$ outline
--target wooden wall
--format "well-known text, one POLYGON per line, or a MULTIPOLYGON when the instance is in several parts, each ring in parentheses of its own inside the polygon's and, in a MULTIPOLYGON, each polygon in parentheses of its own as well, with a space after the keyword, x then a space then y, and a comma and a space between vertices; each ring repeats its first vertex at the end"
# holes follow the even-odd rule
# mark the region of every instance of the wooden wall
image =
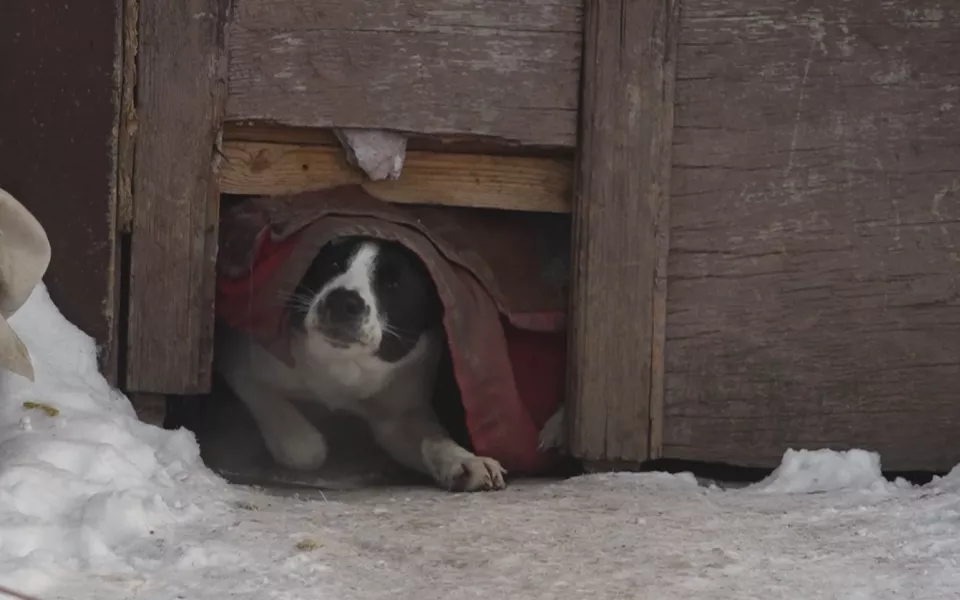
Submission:
POLYGON ((372 127, 433 134, 472 134, 535 145, 573 147, 576 141, 582 0, 441 1, 325 0, 235 0, 229 33, 229 98, 226 117, 231 120, 257 120, 298 127, 372 127))
MULTIPOLYGON (((220 0, 195 0, 179 12, 159 10, 159 0, 141 0, 140 34, 154 50, 141 50, 138 110, 152 134, 139 136, 134 208, 131 312, 134 379, 145 393, 202 391, 208 385, 215 191, 221 120, 253 128, 224 146, 230 192, 309 186, 338 177, 356 177, 323 145, 290 137, 256 138, 263 124, 301 128, 380 127, 456 140, 483 138, 473 152, 508 154, 566 152, 565 164, 527 163, 525 181, 550 179, 569 164, 569 152, 579 144, 577 176, 526 207, 531 210, 572 210, 575 220, 572 404, 576 455, 601 460, 663 457, 773 466, 787 447, 860 447, 881 451, 887 468, 944 468, 960 461, 960 406, 954 401, 960 376, 960 10, 944 0, 235 0, 231 16, 220 0), (226 19, 225 37, 195 13, 226 19), (191 103, 177 105, 173 85, 192 90, 191 103), (170 302, 158 306, 158 280, 170 302), (574 190, 572 205, 557 199, 574 190)), ((472 159, 443 163, 413 147, 410 170, 426 181, 437 170, 459 169, 440 189, 454 198, 472 159)), ((473 206, 505 205, 503 187, 497 196, 474 190, 460 202, 473 206)), ((417 199, 411 181, 379 187, 400 201, 417 199)))
POLYGON ((684 0, 679 47, 668 297, 663 455, 751 465, 776 465, 785 447, 861 447, 880 451, 887 469, 948 468, 960 461, 960 201, 960 6, 946 0, 879 1, 875 0, 684 0))
POLYGON ((54 301, 67 318, 96 339, 101 349, 101 363, 112 380, 116 374, 117 281, 115 232, 117 175, 117 134, 119 87, 119 4, 114 0, 87 0, 83 2, 5 2, 0 10, 0 184, 32 211, 49 233, 53 255, 45 280, 54 301))

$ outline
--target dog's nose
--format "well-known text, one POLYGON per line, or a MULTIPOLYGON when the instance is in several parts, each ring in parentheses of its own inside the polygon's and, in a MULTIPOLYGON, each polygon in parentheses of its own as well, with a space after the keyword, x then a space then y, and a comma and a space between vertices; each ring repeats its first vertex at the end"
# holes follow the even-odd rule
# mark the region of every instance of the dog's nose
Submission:
POLYGON ((331 291, 327 296, 324 302, 325 307, 328 313, 334 321, 348 320, 357 318, 365 312, 366 308, 366 304, 356 291, 342 288, 338 288, 331 291))

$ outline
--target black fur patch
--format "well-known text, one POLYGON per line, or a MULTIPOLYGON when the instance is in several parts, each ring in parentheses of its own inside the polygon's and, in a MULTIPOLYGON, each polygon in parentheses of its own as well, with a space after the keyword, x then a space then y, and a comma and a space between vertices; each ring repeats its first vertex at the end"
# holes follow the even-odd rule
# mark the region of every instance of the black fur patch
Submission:
POLYGON ((422 333, 440 322, 442 312, 441 305, 434 283, 422 261, 407 248, 396 242, 379 242, 380 246, 374 270, 374 292, 381 314, 385 318, 388 329, 385 333, 377 353, 378 357, 388 362, 400 361, 415 346, 422 333))

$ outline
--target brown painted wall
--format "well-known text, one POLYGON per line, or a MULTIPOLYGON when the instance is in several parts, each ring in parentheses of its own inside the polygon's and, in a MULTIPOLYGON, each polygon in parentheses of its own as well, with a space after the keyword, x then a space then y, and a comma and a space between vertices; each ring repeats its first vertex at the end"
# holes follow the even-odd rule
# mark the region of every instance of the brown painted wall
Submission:
POLYGON ((24 203, 47 229, 53 249, 52 263, 45 279, 53 298, 65 316, 104 345, 112 339, 112 293, 113 217, 115 170, 116 119, 114 65, 118 10, 115 0, 86 0, 82 2, 29 1, 3 3, 0 13, 0 185, 24 203))

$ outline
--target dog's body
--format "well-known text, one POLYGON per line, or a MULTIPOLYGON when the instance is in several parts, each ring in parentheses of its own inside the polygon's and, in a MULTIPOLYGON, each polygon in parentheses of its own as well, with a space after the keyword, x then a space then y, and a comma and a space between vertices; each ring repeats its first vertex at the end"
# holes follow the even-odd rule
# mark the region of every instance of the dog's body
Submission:
POLYGON ((355 237, 335 241, 320 252, 287 305, 293 366, 287 365, 244 334, 221 328, 217 338, 217 369, 252 414, 274 459, 282 465, 302 471, 320 468, 327 457, 327 445, 322 435, 295 406, 299 402, 318 402, 332 410, 354 413, 367 422, 378 442, 396 462, 428 475, 447 489, 470 491, 505 488, 503 468, 493 459, 476 456, 454 442, 435 416, 431 402, 439 362, 445 341, 441 320, 442 308, 428 273, 418 259, 399 244, 355 237))

